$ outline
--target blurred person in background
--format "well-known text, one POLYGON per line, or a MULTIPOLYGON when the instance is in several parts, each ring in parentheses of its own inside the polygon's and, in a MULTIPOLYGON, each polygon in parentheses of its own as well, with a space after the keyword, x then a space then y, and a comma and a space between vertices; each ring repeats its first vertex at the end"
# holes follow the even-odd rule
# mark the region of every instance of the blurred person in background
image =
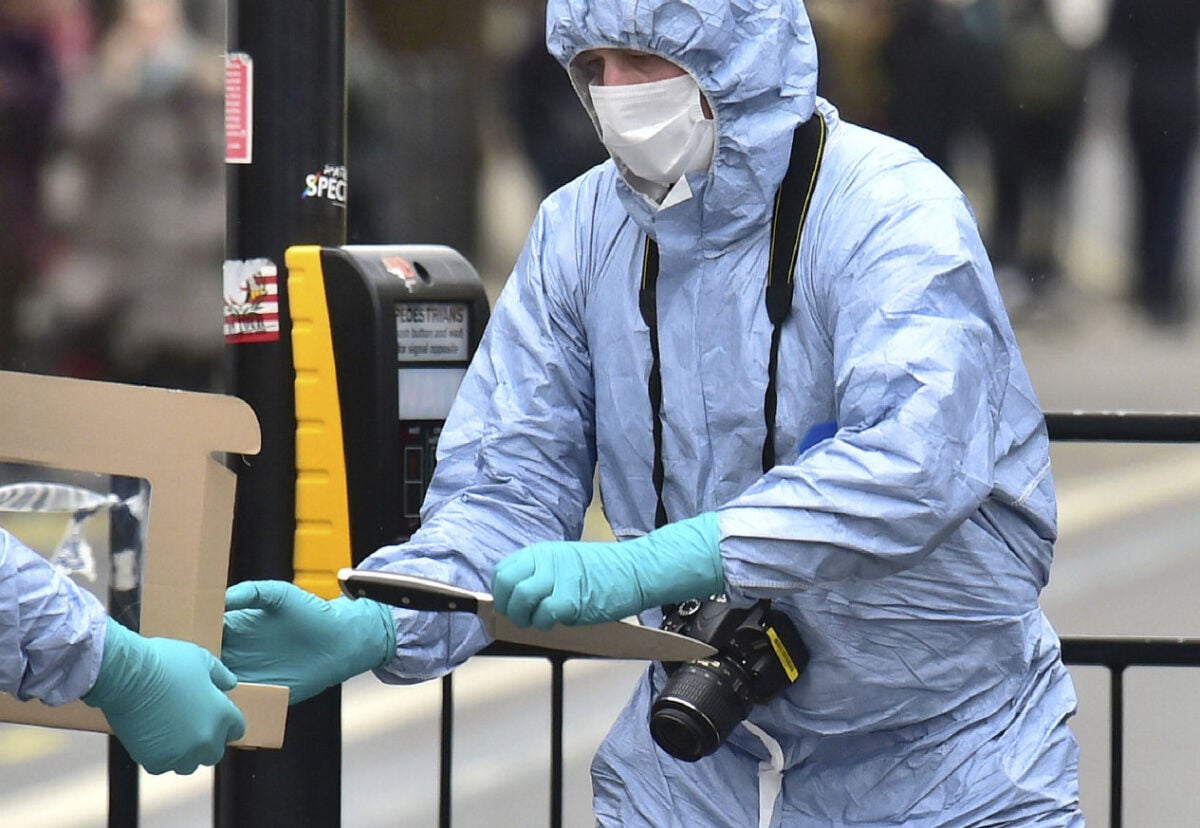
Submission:
POLYGON ((1189 320, 1191 300, 1188 281, 1182 269, 1181 252, 1190 170, 1200 124, 1200 56, 1200 3, 1195 0, 1113 0, 1107 42, 1121 51, 1129 60, 1127 123, 1137 183, 1135 268, 1131 298, 1154 325, 1179 328, 1189 320))
POLYGON ((46 0, 0 0, 0 368, 18 368, 17 308, 25 292, 31 287, 49 252, 49 236, 44 223, 40 179, 62 83, 59 63, 56 59, 52 25, 57 4, 46 0))
POLYGON ((456 0, 452 3, 398 3, 393 0, 351 0, 348 5, 347 94, 348 235, 351 242, 382 244, 445 244, 476 262, 481 254, 480 195, 484 137, 480 112, 491 96, 482 92, 496 74, 484 40, 485 0, 456 0))
POLYGON ((1088 54, 1065 39, 1046 0, 1008 0, 999 7, 1004 12, 996 108, 989 118, 991 133, 989 144, 993 166, 994 212, 988 247, 996 265, 996 272, 1014 316, 1054 309, 1048 302, 1061 283, 1063 265, 1060 257, 1068 166, 1082 123, 1088 54))
POLYGON ((418 206, 412 192, 411 179, 406 168, 412 155, 413 131, 406 128, 406 114, 396 105, 402 98, 406 81, 401 62, 376 39, 359 0, 349 0, 347 7, 346 81, 347 85, 347 165, 354 184, 347 188, 347 242, 354 244, 383 244, 415 239, 418 206))
POLYGON ((244 736, 245 721, 241 711, 223 693, 236 687, 237 680, 211 653, 188 641, 140 636, 108 617, 100 601, 57 570, 49 561, 0 528, 0 691, 22 700, 38 699, 51 706, 80 699, 103 712, 112 730, 133 759, 152 773, 191 773, 200 765, 213 765, 223 757, 226 744, 244 736))
POLYGON ((886 103, 886 133, 920 149, 922 153, 953 177, 955 148, 968 131, 984 134, 986 119, 995 105, 1000 60, 999 35, 995 0, 895 0, 889 34, 882 48, 882 61, 889 82, 886 103))
POLYGON ((810 0, 807 4, 812 21, 812 28, 821 46, 822 65, 818 81, 818 91, 822 96, 839 102, 839 110, 845 118, 866 127, 883 131, 887 130, 887 102, 889 86, 883 54, 894 20, 894 0, 810 0))
POLYGON ((910 144, 952 176, 961 171, 955 169, 955 150, 969 132, 985 141, 996 102, 1000 59, 1000 13, 994 0, 810 0, 814 28, 823 47, 819 89, 823 95, 842 102, 839 109, 857 123, 867 125, 910 144))
POLYGON ((882 59, 888 87, 885 103, 887 133, 915 146, 928 158, 949 172, 950 146, 955 130, 962 121, 962 95, 958 84, 965 80, 963 53, 968 46, 961 30, 958 8, 950 6, 941 0, 894 0, 889 35, 882 47, 882 59))
POLYGON ((544 13, 536 8, 530 19, 530 33, 524 45, 508 68, 507 104, 509 114, 518 131, 521 144, 537 178, 542 198, 605 159, 607 155, 595 139, 595 130, 569 80, 558 63, 546 50, 544 40, 544 13))
POLYGON ((224 252, 223 77, 220 45, 203 42, 189 29, 180 0, 121 0, 116 18, 103 35, 91 65, 68 90, 56 128, 56 146, 50 174, 55 219, 65 247, 60 259, 44 278, 29 312, 50 363, 42 368, 53 373, 193 390, 217 390, 221 385, 223 349, 220 273, 224 252))
MULTIPOLYGON (((396 44, 383 39, 379 19, 388 17, 363 0, 352 0, 347 5, 348 45, 346 57, 347 91, 347 162, 350 178, 347 207, 348 242, 356 244, 446 244, 472 258, 478 247, 476 192, 479 169, 471 88, 480 69, 455 48, 437 44, 396 44)), ((397 8, 388 11, 392 17, 405 17, 397 8)))

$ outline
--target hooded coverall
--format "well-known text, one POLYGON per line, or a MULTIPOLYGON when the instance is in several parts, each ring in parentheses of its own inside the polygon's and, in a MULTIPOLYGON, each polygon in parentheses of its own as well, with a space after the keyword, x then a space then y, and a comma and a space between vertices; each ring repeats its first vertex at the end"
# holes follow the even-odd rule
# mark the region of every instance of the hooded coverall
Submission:
MULTIPOLYGON (((840 120, 836 108, 816 96, 817 52, 806 11, 798 0, 549 0, 547 46, 566 68, 582 50, 608 46, 649 52, 676 62, 696 79, 716 118, 716 149, 710 168, 686 176, 692 196, 661 209, 610 159, 544 200, 444 428, 421 528, 407 545, 382 548, 361 566, 411 573, 486 591, 496 561, 533 541, 580 538, 597 467, 605 515, 618 539, 641 536, 655 528, 650 344, 638 304, 646 236, 658 244, 657 314, 662 382, 663 501, 671 521, 716 510, 725 583, 733 601, 769 598, 794 621, 812 656, 799 680, 749 717, 714 754, 691 764, 674 759, 656 747, 647 728, 648 707, 666 680, 661 664, 648 668, 593 762, 596 819, 611 826, 1079 825, 1076 744, 1066 724, 1077 703, 1055 633, 1038 605, 1048 579, 1057 524, 1047 432, 969 205, 948 177, 911 147, 840 120), (772 209, 797 125, 814 116, 825 120, 829 135, 794 272, 793 310, 780 331, 775 467, 762 471, 763 413, 772 330, 764 302, 772 209), (809 428, 833 420, 836 435, 798 452, 809 428)), ((441 675, 487 644, 475 618, 397 610, 399 657, 378 672, 385 681, 410 682, 441 675)), ((589 90, 576 72, 576 89, 590 112, 589 90)))

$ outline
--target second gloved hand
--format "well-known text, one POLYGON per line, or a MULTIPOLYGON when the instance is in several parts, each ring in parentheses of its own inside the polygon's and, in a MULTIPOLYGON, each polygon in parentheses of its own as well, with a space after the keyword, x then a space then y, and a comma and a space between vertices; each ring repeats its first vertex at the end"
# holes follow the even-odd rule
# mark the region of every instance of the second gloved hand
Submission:
POLYGON ((396 655, 396 625, 389 608, 373 600, 341 598, 328 601, 283 581, 246 581, 227 589, 222 651, 222 660, 242 681, 288 686, 290 704, 302 701, 363 672, 382 666, 396 655))
POLYGON ((497 564, 492 583, 495 608, 519 625, 548 629, 555 624, 574 625, 620 620, 648 608, 716 594, 725 590, 719 547, 719 533, 716 513, 710 512, 660 528, 629 542, 541 542, 519 550, 497 564))
POLYGON ((226 744, 245 735, 245 721, 241 712, 223 692, 233 689, 238 681, 210 652, 192 643, 173 639, 143 637, 109 618, 100 670, 92 689, 82 698, 88 705, 101 709, 115 734, 132 758, 153 775, 171 771, 190 775, 200 765, 214 765, 223 757, 226 744))

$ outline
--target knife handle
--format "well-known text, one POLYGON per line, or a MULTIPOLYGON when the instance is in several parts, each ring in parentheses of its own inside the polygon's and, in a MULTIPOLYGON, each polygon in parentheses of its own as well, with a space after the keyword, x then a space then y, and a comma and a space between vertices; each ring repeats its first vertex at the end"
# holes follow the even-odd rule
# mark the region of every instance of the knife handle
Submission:
POLYGON ((478 597, 472 592, 438 583, 436 592, 411 583, 412 578, 399 578, 388 573, 373 571, 343 570, 338 575, 344 593, 352 598, 364 597, 404 609, 441 612, 450 611, 478 613, 478 597))

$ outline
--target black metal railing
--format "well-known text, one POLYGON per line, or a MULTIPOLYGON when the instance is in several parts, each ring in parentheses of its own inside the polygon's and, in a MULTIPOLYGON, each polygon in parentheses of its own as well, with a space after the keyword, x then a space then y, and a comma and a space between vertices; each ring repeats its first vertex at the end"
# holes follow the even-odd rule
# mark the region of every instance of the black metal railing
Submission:
MULTIPOLYGON (((1109 811, 1111 828, 1121 828, 1123 806, 1124 700, 1124 671, 1130 667, 1200 667, 1200 639, 1174 638, 1069 636, 1061 639, 1063 659, 1068 666, 1097 666, 1107 668, 1110 675, 1110 770, 1109 811)), ((547 659, 551 665, 550 827, 561 828, 563 809, 565 664, 568 660, 594 658, 589 656, 539 651, 518 647, 509 651, 504 648, 486 654, 498 656, 539 656, 547 659)), ((446 828, 451 826, 453 706, 452 674, 443 678, 439 806, 439 825, 446 828)))
MULTIPOLYGON (((1200 667, 1200 639, 1068 636, 1062 639, 1063 661, 1068 665, 1106 667, 1110 674, 1110 828, 1121 827, 1123 799, 1124 706, 1124 671, 1129 667, 1200 667)), ((1064 442, 1170 443, 1200 443, 1200 413, 1148 413, 1117 411, 1086 412, 1077 411, 1045 414, 1050 440, 1064 442)), ((545 657, 551 665, 551 765, 549 826, 562 828, 563 788, 564 665, 568 660, 591 658, 586 656, 497 643, 485 650, 483 655, 500 656, 545 657)), ((439 807, 439 826, 450 828, 452 792, 453 675, 443 677, 439 807)))
POLYGON ((1129 667, 1200 667, 1200 639, 1169 638, 1101 637, 1076 636, 1062 638, 1063 661, 1069 665, 1106 667, 1110 675, 1110 770, 1109 809, 1111 828, 1120 828, 1122 821, 1123 797, 1124 708, 1124 671, 1129 667))
MULTIPOLYGON (((550 776, 550 828, 561 828, 563 809, 564 754, 563 743, 565 696, 565 663, 571 660, 596 660, 596 656, 544 649, 525 645, 495 642, 483 651, 482 655, 493 657, 543 658, 549 662, 551 669, 550 776)), ((439 797, 439 828, 451 828, 452 793, 453 693, 453 673, 442 677, 439 797)))
MULTIPOLYGON (((1063 661, 1070 666, 1104 666, 1110 673, 1110 768, 1109 811, 1111 828, 1120 828, 1122 822, 1124 749, 1124 671, 1129 667, 1200 667, 1200 639, 1068 636, 1062 639, 1063 661)), ((1046 413, 1047 428, 1052 441, 1143 443, 1200 443, 1200 415, 1189 413, 1149 413, 1118 411, 1077 412, 1046 413)))
POLYGON ((1072 442, 1167 443, 1200 443, 1200 413, 1150 413, 1119 411, 1106 411, 1094 412, 1074 411, 1047 413, 1045 419, 1051 441, 1072 442))

